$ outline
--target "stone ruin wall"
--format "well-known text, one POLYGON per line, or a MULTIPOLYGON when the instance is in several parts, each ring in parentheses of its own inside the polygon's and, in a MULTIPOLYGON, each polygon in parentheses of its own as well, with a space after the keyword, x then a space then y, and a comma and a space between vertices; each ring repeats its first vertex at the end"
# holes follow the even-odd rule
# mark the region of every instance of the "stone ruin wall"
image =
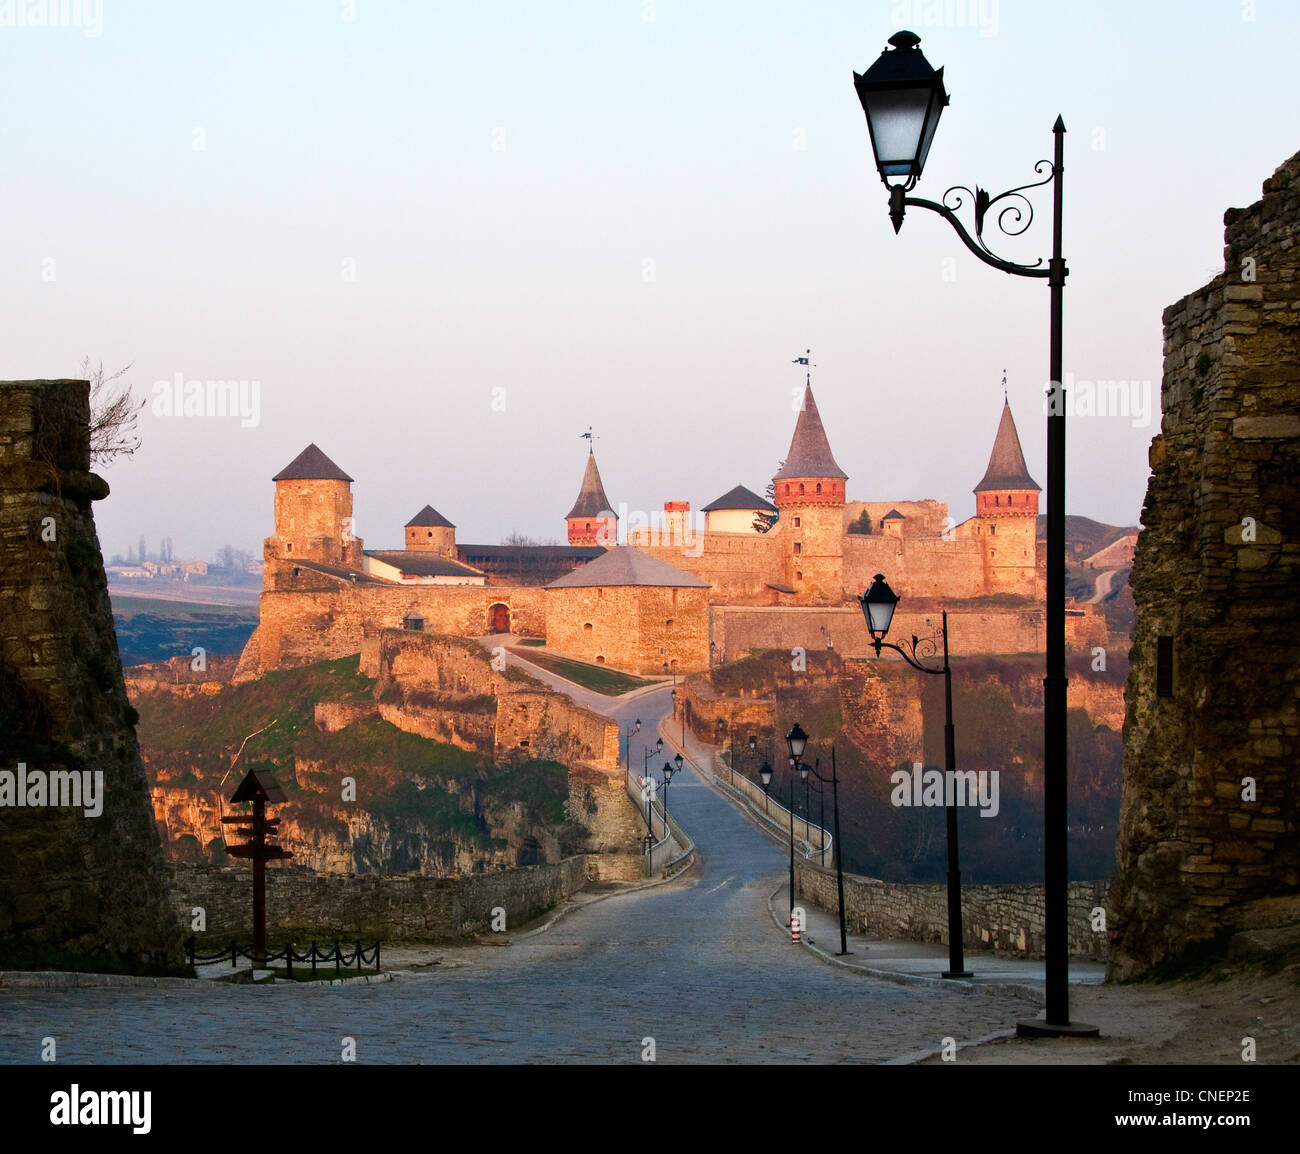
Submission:
POLYGON ((0 934, 18 935, 66 948, 137 959, 152 958, 180 962, 181 932, 171 908, 146 779, 125 690, 101 554, 90 503, 108 495, 108 485, 89 470, 89 384, 84 380, 0 382, 0 713, 0 769, 16 772, 20 760, 30 772, 75 771, 103 774, 102 815, 86 816, 84 807, 0 808, 0 934))
MULTIPOLYGON (((364 644, 360 672, 376 679, 376 704, 371 712, 403 730, 503 759, 524 757, 556 760, 567 765, 580 762, 611 773, 619 768, 619 737, 617 724, 511 668, 509 673, 493 671, 488 653, 472 641, 411 631, 387 630, 364 644), (467 700, 477 698, 478 709, 466 710, 467 700)), ((321 718, 323 706, 317 706, 318 724, 337 724, 321 718)))
POLYGON ((1300 917, 1300 837, 1296 832, 1300 790, 1300 651, 1296 591, 1300 584, 1300 499, 1300 157, 1298 153, 1265 182, 1262 201, 1225 214, 1225 272, 1165 310, 1161 429, 1150 448, 1151 472, 1131 582, 1137 606, 1125 724, 1125 770, 1114 895, 1112 974, 1121 979, 1141 975, 1195 942, 1226 931, 1300 917), (1161 638, 1172 650, 1169 685, 1157 684, 1161 638), (1247 777, 1254 781, 1254 800, 1247 800, 1247 777))

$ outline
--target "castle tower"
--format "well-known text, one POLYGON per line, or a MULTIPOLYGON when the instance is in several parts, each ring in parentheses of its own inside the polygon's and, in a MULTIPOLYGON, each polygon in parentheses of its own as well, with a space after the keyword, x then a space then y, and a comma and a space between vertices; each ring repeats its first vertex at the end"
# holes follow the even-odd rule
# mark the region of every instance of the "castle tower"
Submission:
POLYGON ((419 551, 432 552, 447 558, 456 559, 455 526, 430 506, 426 505, 405 526, 405 549, 409 551, 419 551))
POLYGON ((617 517, 605 492, 594 457, 594 451, 590 451, 577 501, 566 517, 569 544, 576 546, 589 546, 598 545, 610 547, 617 545, 617 517))
POLYGON ((774 477, 774 499, 779 512, 778 529, 782 537, 785 581, 799 594, 839 602, 842 598, 843 522, 847 476, 834 460, 811 388, 808 383, 786 461, 774 477))
POLYGON ((986 473, 974 490, 976 498, 977 530, 983 553, 985 592, 1033 595, 1035 591, 1037 520, 1040 487, 1029 475, 1009 404, 1005 400, 986 473))
POLYGON ((350 486, 353 480, 312 443, 275 477, 274 534, 264 542, 266 588, 278 587, 280 576, 292 576, 299 561, 361 570, 364 542, 353 533, 353 499, 350 486))

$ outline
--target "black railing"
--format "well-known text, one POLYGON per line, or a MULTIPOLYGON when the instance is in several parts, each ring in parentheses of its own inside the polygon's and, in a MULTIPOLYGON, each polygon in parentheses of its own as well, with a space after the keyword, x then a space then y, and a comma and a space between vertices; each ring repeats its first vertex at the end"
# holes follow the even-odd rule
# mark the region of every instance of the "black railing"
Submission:
POLYGON ((266 968, 271 962, 284 961, 287 975, 292 977, 294 963, 310 964, 312 976, 316 975, 318 966, 333 963, 337 974, 341 975, 343 968, 361 973, 364 966, 372 966, 377 974, 380 970, 380 941, 369 947, 363 947, 359 940, 351 951, 341 949, 339 940, 335 940, 332 950, 325 952, 313 940, 306 953, 297 953, 290 942, 280 951, 255 954, 252 947, 245 948, 232 941, 226 949, 213 954, 196 954, 196 938, 192 936, 184 943, 190 965, 205 965, 229 961, 232 968, 236 967, 241 956, 260 968, 266 968))

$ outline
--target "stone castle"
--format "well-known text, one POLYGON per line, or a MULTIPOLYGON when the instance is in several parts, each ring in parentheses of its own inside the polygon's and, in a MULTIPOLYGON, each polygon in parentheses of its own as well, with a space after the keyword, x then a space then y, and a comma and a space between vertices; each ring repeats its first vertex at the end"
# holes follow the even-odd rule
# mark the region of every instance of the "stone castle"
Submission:
MULTIPOLYGON (((542 638, 557 652, 639 673, 694 672, 755 647, 826 643, 827 619, 850 645, 865 648, 868 639, 854 599, 879 571, 904 598, 899 624, 918 633, 931 632, 938 607, 948 608, 957 652, 1032 652, 1041 648, 1044 555, 1036 534, 1039 487, 1027 469, 1010 406, 1004 399, 987 467, 975 490, 975 514, 958 524, 937 500, 851 500, 808 381, 788 451, 772 482, 770 502, 740 484, 703 508, 703 528, 693 526, 688 501, 667 500, 662 516, 631 515, 620 540, 620 518, 607 494, 592 450, 588 454, 577 500, 565 518, 568 546, 482 545, 458 543, 454 524, 427 504, 404 527, 403 549, 369 551, 353 532, 352 479, 313 443, 274 477, 274 532, 265 542, 265 582, 259 625, 240 659, 237 681, 273 668, 357 653, 364 638, 389 627, 465 636, 512 634, 542 638)), ((1072 635, 1076 643, 1104 641, 1105 620, 1089 606, 1073 610, 1072 635)))

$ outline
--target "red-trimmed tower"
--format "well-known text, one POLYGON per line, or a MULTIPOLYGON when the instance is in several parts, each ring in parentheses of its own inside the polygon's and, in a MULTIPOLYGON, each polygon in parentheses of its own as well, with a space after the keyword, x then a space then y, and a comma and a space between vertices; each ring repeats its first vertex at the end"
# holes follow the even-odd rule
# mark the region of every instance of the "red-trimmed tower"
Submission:
POLYGON ((605 492, 594 457, 594 451, 589 451, 580 492, 576 501, 566 518, 569 545, 578 546, 595 546, 614 547, 617 543, 617 517, 605 492))
POLYGON ((778 526, 784 559, 783 571, 786 583, 803 597, 837 603, 843 599, 842 572, 846 473, 835 463, 810 385, 806 384, 803 402, 785 462, 774 478, 774 499, 779 512, 778 526))
POLYGON ((976 498, 977 533, 982 543, 985 593, 1009 593, 1033 596, 1035 592, 1037 521, 1040 487, 1029 474, 1009 404, 1005 401, 986 473, 974 490, 976 498))

